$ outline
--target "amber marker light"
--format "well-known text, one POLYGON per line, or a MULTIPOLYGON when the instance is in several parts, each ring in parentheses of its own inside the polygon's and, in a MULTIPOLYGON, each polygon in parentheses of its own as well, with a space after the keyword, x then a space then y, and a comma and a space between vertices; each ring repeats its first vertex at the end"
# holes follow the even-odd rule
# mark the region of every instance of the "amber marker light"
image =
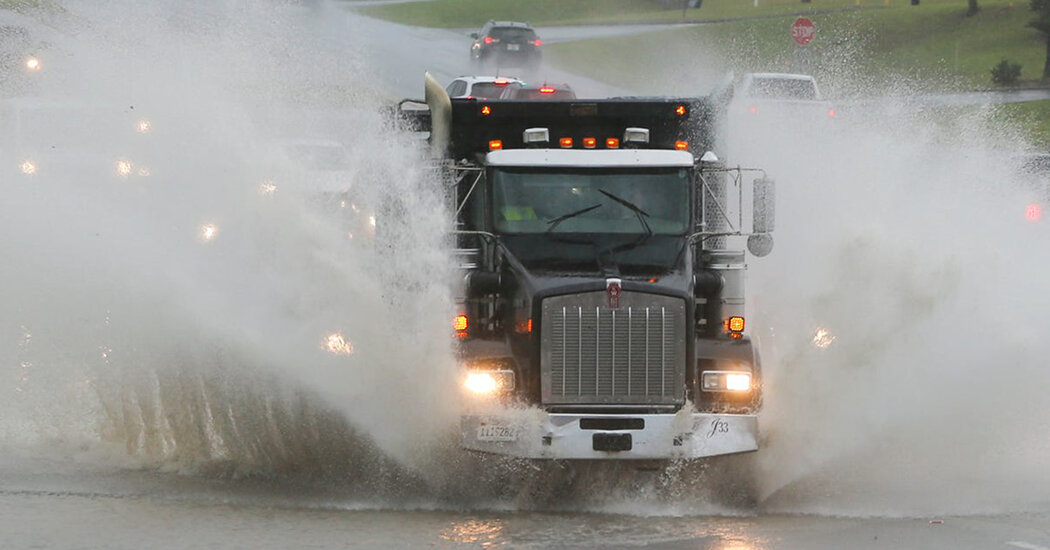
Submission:
POLYGON ((584 149, 585 148, 591 149, 596 147, 597 142, 596 138, 590 137, 584 137, 582 141, 584 149))
POLYGON ((573 148, 573 138, 569 137, 560 138, 559 143, 562 148, 573 148))
POLYGON ((483 105, 480 110, 481 115, 490 115, 492 111, 489 105, 483 105))
POLYGON ((502 141, 500 140, 490 140, 489 143, 489 149, 493 151, 497 150, 501 150, 503 147, 502 141))
POLYGON ((620 144, 620 140, 617 138, 607 138, 605 143, 607 148, 614 149, 619 148, 620 144))
POLYGON ((454 330, 459 331, 463 331, 467 330, 468 326, 468 318, 465 314, 461 314, 454 317, 453 322, 453 326, 454 330))
POLYGON ((738 316, 733 316, 728 319, 727 327, 729 331, 734 332, 743 332, 745 325, 745 321, 744 317, 738 316))
POLYGON ((678 150, 687 150, 688 148, 688 142, 686 141, 680 140, 675 142, 675 149, 678 150))
POLYGON ((675 109, 674 113, 680 116, 684 116, 688 113, 686 106, 684 105, 678 105, 675 109))

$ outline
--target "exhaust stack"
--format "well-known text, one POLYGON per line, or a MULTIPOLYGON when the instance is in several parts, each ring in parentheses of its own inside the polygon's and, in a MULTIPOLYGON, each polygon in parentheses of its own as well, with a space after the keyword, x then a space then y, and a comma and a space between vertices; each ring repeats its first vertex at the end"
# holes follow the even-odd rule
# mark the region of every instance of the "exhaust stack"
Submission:
POLYGON ((432 153, 437 156, 442 156, 446 154, 449 142, 451 129, 451 99, 440 84, 428 71, 425 75, 425 101, 430 110, 431 122, 430 144, 432 153))

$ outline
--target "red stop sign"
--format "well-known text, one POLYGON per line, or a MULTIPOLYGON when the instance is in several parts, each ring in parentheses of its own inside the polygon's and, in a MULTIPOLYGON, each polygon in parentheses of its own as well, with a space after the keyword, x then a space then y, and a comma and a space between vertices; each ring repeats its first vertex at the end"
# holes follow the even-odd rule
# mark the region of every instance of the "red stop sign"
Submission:
POLYGON ((808 45, 813 39, 815 35, 815 25, 810 19, 803 17, 798 17, 791 26, 791 35, 796 44, 803 46, 808 45))

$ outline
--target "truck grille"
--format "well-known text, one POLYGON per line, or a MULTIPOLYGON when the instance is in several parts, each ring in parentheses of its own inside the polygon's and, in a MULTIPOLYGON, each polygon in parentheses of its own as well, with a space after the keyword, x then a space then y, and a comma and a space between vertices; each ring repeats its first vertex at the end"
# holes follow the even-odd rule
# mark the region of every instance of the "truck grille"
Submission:
POLYGON ((608 308, 605 291, 587 293, 553 297, 543 300, 541 356, 542 400, 545 405, 665 405, 681 403, 684 399, 685 358, 685 301, 678 298, 626 291, 619 297, 619 308, 608 308))

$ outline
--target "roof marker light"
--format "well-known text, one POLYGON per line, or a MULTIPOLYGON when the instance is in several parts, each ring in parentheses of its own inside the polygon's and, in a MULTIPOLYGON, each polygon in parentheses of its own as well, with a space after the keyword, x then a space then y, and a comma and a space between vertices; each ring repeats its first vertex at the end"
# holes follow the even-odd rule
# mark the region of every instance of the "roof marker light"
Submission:
POLYGON ((548 143, 550 140, 548 128, 538 128, 529 128, 523 131, 523 141, 526 145, 548 143))
POLYGON ((675 142, 675 149, 678 150, 687 150, 688 148, 688 142, 683 140, 679 140, 675 142))
POLYGON ((502 141, 500 140, 490 140, 489 143, 489 149, 493 151, 497 150, 501 150, 503 147, 502 141))
POLYGON ((649 129, 637 127, 629 127, 625 129, 623 141, 625 143, 648 144, 650 134, 649 129))
POLYGON ((597 140, 593 137, 584 137, 582 141, 584 148, 592 149, 596 147, 597 140))
POLYGON ((573 138, 569 137, 560 138, 559 143, 562 148, 573 148, 573 138))
POLYGON ((613 149, 617 149, 620 145, 620 140, 617 138, 611 137, 606 139, 605 143, 607 148, 613 149))

